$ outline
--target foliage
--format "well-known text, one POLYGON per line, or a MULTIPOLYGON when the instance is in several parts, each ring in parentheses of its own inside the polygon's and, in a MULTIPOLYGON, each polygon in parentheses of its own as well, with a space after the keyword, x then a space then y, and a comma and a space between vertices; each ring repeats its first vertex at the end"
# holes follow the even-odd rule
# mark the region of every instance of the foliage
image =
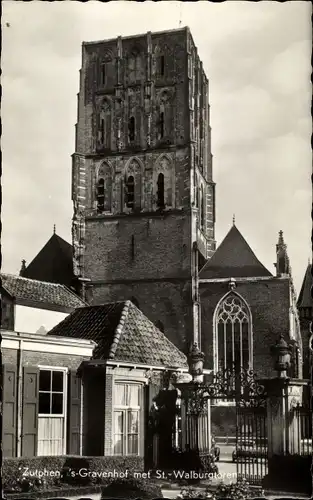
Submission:
POLYGON ((248 500, 246 499, 252 498, 256 496, 256 491, 252 490, 248 482, 244 479, 237 479, 239 480, 235 483, 226 484, 222 483, 219 484, 216 493, 216 498, 219 499, 244 500, 248 500))
POLYGON ((111 456, 99 457, 59 456, 39 457, 4 458, 2 465, 2 474, 3 488, 5 493, 33 492, 51 489, 69 485, 76 486, 87 485, 85 486, 102 485, 110 484, 110 477, 104 477, 103 472, 108 472, 115 471, 116 475, 123 475, 127 469, 130 475, 134 472, 143 472, 143 459, 139 457, 123 457, 111 456), (84 478, 77 472, 84 469, 84 478))
POLYGON ((216 500, 216 498, 214 494, 207 489, 203 491, 200 491, 194 488, 190 487, 189 488, 185 488, 181 490, 180 494, 175 498, 180 499, 201 499, 216 500))
POLYGON ((160 486, 151 480, 147 481, 146 479, 130 477, 130 478, 121 479, 117 479, 111 480, 110 484, 102 490, 101 500, 108 498, 137 499, 139 498, 143 500, 150 500, 163 497, 162 491, 160 486))

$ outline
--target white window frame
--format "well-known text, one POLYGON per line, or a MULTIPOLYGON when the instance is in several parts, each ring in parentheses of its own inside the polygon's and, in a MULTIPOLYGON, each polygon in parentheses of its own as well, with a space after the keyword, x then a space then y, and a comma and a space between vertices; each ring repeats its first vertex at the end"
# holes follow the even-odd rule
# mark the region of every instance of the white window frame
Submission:
MULTIPOLYGON (((67 377, 69 369, 66 367, 62 367, 42 365, 38 365, 39 372, 44 370, 57 371, 63 372, 63 414, 45 414, 39 413, 39 393, 42 391, 39 391, 39 378, 38 381, 38 418, 42 417, 51 418, 63 418, 63 437, 64 435, 63 444, 63 452, 66 456, 67 430, 67 409, 68 393, 67 395, 68 389, 68 377, 67 377)), ((40 378, 40 372, 39 375, 40 378)))
MULTIPOLYGON (((145 383, 139 380, 119 379, 115 379, 113 382, 113 388, 112 421, 112 456, 143 456, 144 450, 144 389, 145 383), (121 455, 114 452, 114 439, 116 434, 115 430, 115 412, 119 411, 123 411, 127 418, 127 410, 131 410, 138 411, 139 418, 138 427, 138 451, 136 455, 124 454, 123 451, 121 455), (135 407, 120 405, 115 404, 115 389, 117 385, 136 386, 139 390, 139 406, 135 407)), ((124 435, 126 436, 126 443, 128 434, 127 431, 124 435)), ((127 420, 126 421, 126 428, 127 426, 127 420)))

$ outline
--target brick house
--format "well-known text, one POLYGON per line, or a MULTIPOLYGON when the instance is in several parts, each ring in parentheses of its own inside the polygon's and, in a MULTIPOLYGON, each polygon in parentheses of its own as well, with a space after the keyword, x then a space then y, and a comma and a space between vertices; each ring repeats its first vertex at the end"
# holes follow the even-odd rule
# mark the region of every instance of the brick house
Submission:
POLYGON ((3 456, 66 455, 145 455, 145 436, 152 399, 160 390, 168 373, 187 372, 186 357, 129 301, 124 302, 79 308, 52 329, 47 335, 20 333, 2 330, 3 384, 4 389, 3 408, 3 456))
POLYGON ((52 328, 77 308, 87 304, 77 295, 64 285, 55 282, 50 283, 36 279, 31 279, 4 273, 1 273, 1 327, 13 331, 20 331, 26 333, 46 332, 52 328))

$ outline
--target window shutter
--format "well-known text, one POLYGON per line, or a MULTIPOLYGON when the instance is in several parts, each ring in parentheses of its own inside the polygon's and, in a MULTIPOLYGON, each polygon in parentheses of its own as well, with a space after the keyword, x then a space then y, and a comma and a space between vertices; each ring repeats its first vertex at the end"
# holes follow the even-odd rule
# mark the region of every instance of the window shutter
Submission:
POLYGON ((2 366, 3 388, 3 415, 2 438, 3 457, 16 457, 16 423, 17 383, 17 369, 15 365, 5 364, 2 366))
POLYGON ((68 391, 68 425, 67 434, 68 438, 67 453, 71 455, 80 455, 80 443, 81 421, 81 378, 77 374, 76 370, 72 370, 69 372, 68 391))
POLYGON ((38 427, 38 415, 39 393, 39 371, 38 367, 25 366, 23 369, 23 380, 22 403, 22 456, 37 456, 38 427))

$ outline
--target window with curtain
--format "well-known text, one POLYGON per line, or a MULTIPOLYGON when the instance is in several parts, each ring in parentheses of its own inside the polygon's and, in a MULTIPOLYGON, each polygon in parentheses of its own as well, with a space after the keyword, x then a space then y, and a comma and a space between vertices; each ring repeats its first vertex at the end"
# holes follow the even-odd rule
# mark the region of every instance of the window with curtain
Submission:
POLYGON ((231 369, 233 366, 237 373, 243 368, 248 369, 251 363, 250 356, 250 346, 252 341, 251 336, 251 316, 247 306, 243 300, 238 295, 231 293, 225 297, 225 298, 219 305, 215 315, 215 358, 217 370, 231 369))
POLYGON ((40 369, 39 380, 39 399, 38 422, 38 445, 37 454, 43 456, 61 455, 64 454, 64 429, 66 401, 65 388, 65 371, 54 369, 40 369))
POLYGON ((140 455, 140 413, 141 387, 139 384, 125 383, 116 383, 114 389, 114 436, 113 443, 114 455, 120 455, 124 456, 129 455, 140 455))

